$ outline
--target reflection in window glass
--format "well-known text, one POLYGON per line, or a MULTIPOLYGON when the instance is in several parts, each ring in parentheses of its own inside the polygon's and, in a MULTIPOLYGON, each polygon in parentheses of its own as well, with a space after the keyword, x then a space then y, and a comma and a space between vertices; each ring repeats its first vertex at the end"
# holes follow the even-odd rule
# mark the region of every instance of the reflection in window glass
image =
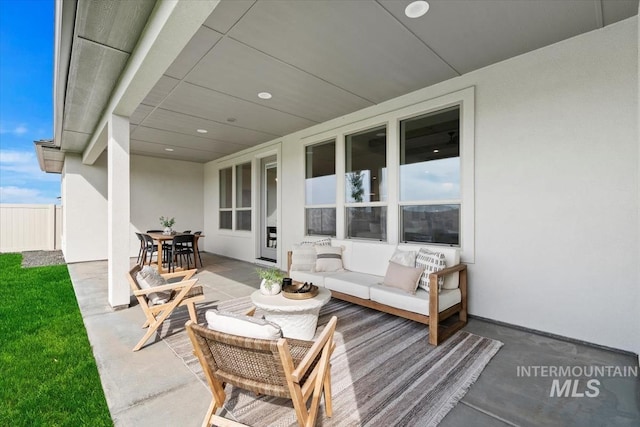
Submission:
POLYGON ((346 208, 347 229, 347 236, 351 238, 372 239, 386 241, 387 237, 386 228, 387 218, 385 206, 378 206, 374 207, 350 207, 346 208))
POLYGON ((236 166, 236 208, 242 208, 251 207, 251 163, 247 163, 236 166))
POLYGON ((335 141, 330 141, 306 147, 305 184, 305 204, 310 205, 335 204, 336 200, 335 150, 335 141))
POLYGON ((242 230, 251 231, 251 210, 240 210, 236 212, 236 230, 242 230))
POLYGON ((336 236, 336 208, 308 208, 305 210, 306 216, 306 235, 317 235, 336 236))
POLYGON ((232 168, 227 168, 219 170, 219 180, 220 184, 219 188, 220 192, 219 202, 220 204, 220 208, 232 208, 232 168))
POLYGON ((346 203, 362 203, 382 201, 387 201, 386 186, 386 126, 346 136, 345 140, 346 170, 346 203))
POLYGON ((407 242, 423 242, 444 244, 448 244, 458 246, 460 243, 459 239, 460 221, 460 204, 451 204, 449 205, 423 205, 401 206, 401 227, 402 231, 401 240, 407 242))
POLYGON ((226 229, 231 230, 232 228, 232 211, 230 210, 228 211, 220 211, 219 228, 222 229, 226 229))
POLYGON ((460 196, 459 106, 449 109, 402 121, 400 127, 400 201, 409 201, 458 200, 460 196))

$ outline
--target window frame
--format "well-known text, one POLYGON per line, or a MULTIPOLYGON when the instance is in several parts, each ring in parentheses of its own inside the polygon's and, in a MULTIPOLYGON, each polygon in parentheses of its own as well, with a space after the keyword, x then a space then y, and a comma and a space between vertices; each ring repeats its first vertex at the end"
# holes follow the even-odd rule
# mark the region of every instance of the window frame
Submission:
POLYGON ((308 204, 307 201, 306 177, 307 163, 307 149, 310 147, 333 143, 334 147, 333 157, 334 159, 334 174, 336 177, 336 187, 338 184, 338 157, 337 153, 338 147, 337 137, 327 138, 311 142, 303 145, 304 161, 304 210, 304 236, 319 236, 336 237, 338 230, 337 220, 338 214, 337 210, 338 198, 338 192, 337 188, 334 189, 335 193, 335 201, 333 204, 329 203, 325 204, 308 204), (307 213, 309 209, 334 209, 334 221, 336 224, 336 234, 331 235, 327 234, 308 234, 309 226, 307 222, 307 213))
POLYGON ((218 168, 218 218, 217 227, 218 231, 227 232, 231 232, 252 233, 254 226, 253 208, 254 196, 254 189, 253 185, 254 177, 254 168, 253 161, 247 160, 248 161, 237 162, 230 164, 218 168), (238 168, 245 165, 249 165, 250 174, 249 175, 249 190, 251 193, 249 197, 250 206, 239 206, 238 197, 238 168), (221 172, 227 169, 231 169, 231 207, 220 208, 220 198, 222 181, 220 178, 221 172), (237 217, 239 212, 246 212, 250 212, 251 224, 250 229, 242 229, 238 228, 238 221, 237 217), (221 212, 231 212, 231 228, 221 228, 221 212))

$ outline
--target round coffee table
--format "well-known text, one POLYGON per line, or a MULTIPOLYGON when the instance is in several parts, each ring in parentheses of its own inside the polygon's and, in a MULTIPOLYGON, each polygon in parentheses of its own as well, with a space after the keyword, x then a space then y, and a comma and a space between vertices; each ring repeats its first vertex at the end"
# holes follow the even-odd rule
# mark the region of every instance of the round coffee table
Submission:
POLYGON ((284 337, 305 340, 312 340, 315 334, 320 308, 330 300, 331 296, 331 292, 324 288, 319 288, 316 296, 312 298, 301 300, 297 300, 285 298, 282 293, 271 296, 262 294, 259 290, 252 293, 251 298, 253 304, 264 312, 266 319, 275 323, 280 326, 284 337))

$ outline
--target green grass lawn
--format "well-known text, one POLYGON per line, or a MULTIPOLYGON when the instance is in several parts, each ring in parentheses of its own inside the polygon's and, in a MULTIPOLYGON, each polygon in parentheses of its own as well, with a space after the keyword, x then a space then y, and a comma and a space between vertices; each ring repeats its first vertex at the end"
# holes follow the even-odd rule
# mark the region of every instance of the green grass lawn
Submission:
POLYGON ((107 426, 112 424, 96 365, 77 303, 66 265, 29 268, 21 268, 22 254, 0 254, 0 426, 107 426))

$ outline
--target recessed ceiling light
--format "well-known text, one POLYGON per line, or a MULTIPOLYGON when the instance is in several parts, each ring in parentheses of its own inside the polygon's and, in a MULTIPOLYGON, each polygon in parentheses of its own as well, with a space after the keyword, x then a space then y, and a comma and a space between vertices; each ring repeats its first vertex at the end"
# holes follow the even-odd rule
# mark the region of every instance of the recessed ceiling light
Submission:
POLYGON ((440 150, 436 149, 432 151, 435 153, 439 153, 439 151, 440 150))
POLYGON ((196 132, 203 134, 209 133, 208 132, 208 130, 204 129, 197 129, 196 132))
POLYGON ((258 92, 258 97, 262 99, 267 100, 272 98, 272 94, 268 92, 260 92, 259 94, 258 92))
POLYGON ((169 152, 173 152, 175 150, 172 148, 165 148, 165 151, 169 152))
POLYGON ((427 1, 419 0, 421 1, 415 1, 409 4, 405 9, 405 15, 410 18, 418 18, 424 15, 428 12, 430 6, 427 1))

